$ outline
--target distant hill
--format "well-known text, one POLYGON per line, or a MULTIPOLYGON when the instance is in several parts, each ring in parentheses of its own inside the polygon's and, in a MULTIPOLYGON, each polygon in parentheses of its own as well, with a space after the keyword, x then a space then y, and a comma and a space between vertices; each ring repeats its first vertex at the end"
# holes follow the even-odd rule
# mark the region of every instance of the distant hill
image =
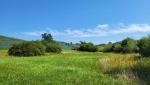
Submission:
MULTIPOLYGON (((14 38, 1 35, 0 36, 0 49, 8 49, 14 44, 16 44, 24 42, 26 40, 18 39, 14 38)), ((74 44, 64 42, 56 41, 61 47, 63 49, 72 49, 73 45, 74 44)))
POLYGON ((14 44, 20 43, 25 41, 26 40, 19 39, 8 37, 1 35, 0 36, 0 49, 8 49, 9 48, 14 44))
POLYGON ((72 43, 68 43, 59 41, 56 41, 60 46, 63 50, 64 49, 68 50, 72 49, 74 45, 72 43))

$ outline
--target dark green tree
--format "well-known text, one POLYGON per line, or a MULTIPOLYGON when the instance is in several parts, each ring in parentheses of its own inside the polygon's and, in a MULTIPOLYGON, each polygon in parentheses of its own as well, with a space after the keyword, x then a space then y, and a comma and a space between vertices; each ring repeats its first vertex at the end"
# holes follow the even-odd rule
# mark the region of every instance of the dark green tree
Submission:
POLYGON ((88 43, 83 41, 80 41, 80 42, 79 46, 77 50, 82 51, 94 52, 98 51, 97 45, 96 47, 93 43, 89 42, 88 43))
POLYGON ((42 41, 41 41, 46 48, 46 52, 51 52, 60 53, 61 52, 61 48, 58 43, 54 41, 52 35, 47 33, 43 33, 45 34, 42 34, 42 41))
POLYGON ((118 43, 114 43, 112 47, 113 51, 113 52, 120 53, 122 52, 122 48, 121 43, 117 42, 118 43))
POLYGON ((150 36, 146 37, 145 37, 139 40, 138 44, 139 48, 139 52, 142 56, 146 57, 150 57, 150 36))
POLYGON ((112 42, 107 42, 109 43, 105 45, 103 51, 106 52, 112 52, 113 50, 112 46, 113 46, 112 42))
POLYGON ((138 48, 137 43, 134 39, 127 37, 129 38, 124 39, 121 44, 122 48, 122 52, 125 53, 133 53, 138 51, 138 48))
POLYGON ((53 41, 53 38, 51 34, 45 33, 43 34, 42 35, 42 39, 46 41, 53 41))

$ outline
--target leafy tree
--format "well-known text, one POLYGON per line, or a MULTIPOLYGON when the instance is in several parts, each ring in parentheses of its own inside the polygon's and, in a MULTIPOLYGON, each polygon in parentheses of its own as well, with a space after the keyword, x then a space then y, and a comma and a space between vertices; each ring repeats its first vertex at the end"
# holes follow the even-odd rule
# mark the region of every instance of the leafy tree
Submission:
POLYGON ((107 42, 109 43, 105 45, 103 51, 106 52, 112 52, 113 50, 112 46, 113 46, 112 42, 107 42))
POLYGON ((122 48, 122 52, 125 53, 132 53, 137 52, 138 48, 136 41, 131 38, 127 38, 123 40, 121 44, 122 48))
POLYGON ((118 43, 114 43, 112 47, 113 51, 117 53, 121 53, 122 52, 122 48, 121 43, 117 42, 118 43))
POLYGON ((98 50, 97 46, 96 46, 92 43, 89 42, 89 43, 81 41, 77 50, 82 51, 95 52, 98 50))
POLYGON ((53 39, 52 35, 47 33, 43 33, 45 34, 42 34, 42 41, 41 41, 46 48, 46 52, 51 52, 60 53, 61 51, 61 46, 60 48, 59 44, 56 43, 53 39))
POLYGON ((149 57, 150 57, 150 36, 146 37, 145 37, 141 39, 140 40, 138 44, 139 48, 139 52, 142 56, 149 57))
POLYGON ((43 33, 45 34, 42 34, 42 39, 46 41, 53 41, 52 35, 47 33, 43 33))

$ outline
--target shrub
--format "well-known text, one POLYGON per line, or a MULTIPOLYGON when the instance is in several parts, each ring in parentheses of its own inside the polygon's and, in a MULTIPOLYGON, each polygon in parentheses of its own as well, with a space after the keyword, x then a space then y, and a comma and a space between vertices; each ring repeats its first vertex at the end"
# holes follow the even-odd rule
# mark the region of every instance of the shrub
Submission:
POLYGON ((95 52, 98 50, 97 46, 96 46, 92 43, 88 42, 90 43, 83 42, 81 41, 77 50, 82 51, 95 52))
POLYGON ((44 51, 49 52, 60 53, 62 51, 59 45, 60 44, 58 44, 55 42, 51 42, 45 41, 43 40, 42 42, 46 48, 46 50, 44 51))
POLYGON ((8 54, 10 55, 17 56, 31 56, 44 55, 45 51, 45 48, 40 42, 36 41, 32 41, 28 42, 24 42, 19 44, 14 45, 8 50, 8 54))
POLYGON ((139 48, 139 53, 143 56, 148 57, 149 56, 150 58, 150 36, 148 37, 142 38, 139 42, 138 44, 139 48))

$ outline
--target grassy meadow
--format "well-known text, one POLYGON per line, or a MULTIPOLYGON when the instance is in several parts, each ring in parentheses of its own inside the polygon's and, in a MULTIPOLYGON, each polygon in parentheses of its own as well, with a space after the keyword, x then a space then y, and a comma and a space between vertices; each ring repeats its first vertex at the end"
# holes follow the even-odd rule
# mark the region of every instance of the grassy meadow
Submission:
POLYGON ((0 53, 0 85, 150 85, 150 59, 148 58, 139 58, 137 54, 119 54, 111 53, 89 52, 81 52, 69 50, 65 50, 60 54, 47 54, 43 56, 27 57, 16 57, 8 56, 7 54, 7 50, 1 50, 0 53))

